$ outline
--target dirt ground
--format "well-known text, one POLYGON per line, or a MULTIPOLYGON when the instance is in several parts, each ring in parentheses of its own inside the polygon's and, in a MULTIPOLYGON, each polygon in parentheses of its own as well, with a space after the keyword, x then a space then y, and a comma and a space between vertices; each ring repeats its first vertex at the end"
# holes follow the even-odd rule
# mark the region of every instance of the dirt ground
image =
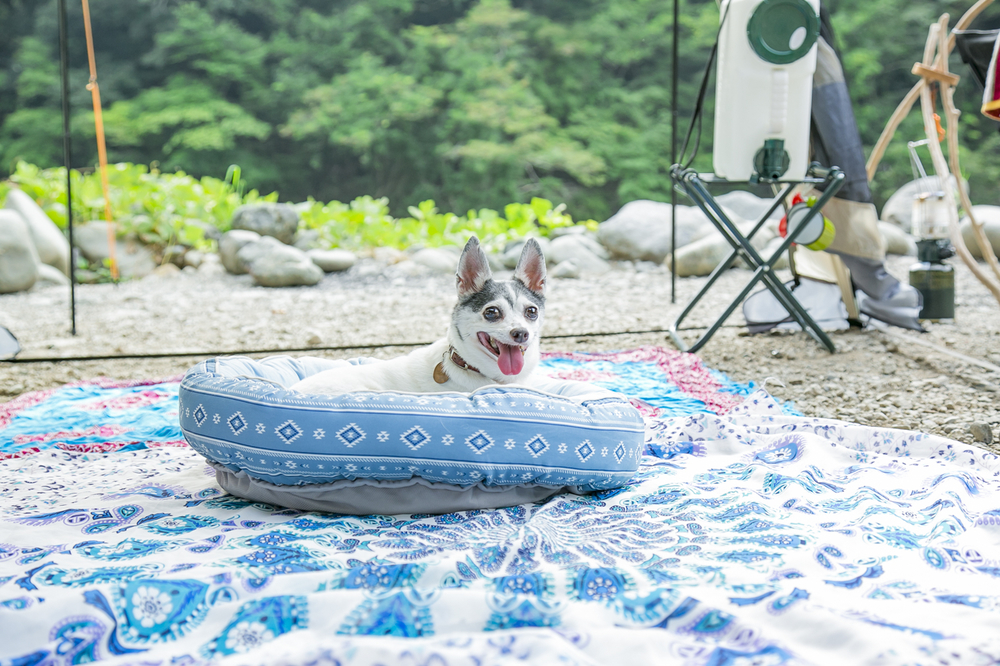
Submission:
MULTIPOLYGON (((293 355, 391 357, 443 336, 455 297, 452 275, 400 276, 368 259, 345 274, 330 274, 315 288, 270 289, 253 286, 250 277, 190 270, 117 285, 83 285, 76 292, 77 335, 71 335, 69 288, 52 287, 0 297, 0 323, 15 333, 23 348, 17 362, 0 362, 0 403, 23 393, 99 376, 118 378, 164 378, 179 375, 204 357, 233 352, 286 350, 293 355)), ((832 355, 802 332, 747 336, 739 310, 699 353, 706 363, 738 381, 766 382, 766 389, 806 414, 880 426, 919 430, 970 443, 976 441, 1000 454, 1000 306, 964 266, 956 262, 956 320, 929 324, 925 335, 899 329, 855 329, 831 335, 838 351, 832 355)), ((673 346, 665 331, 704 282, 702 278, 677 279, 676 303, 672 303, 669 271, 653 264, 623 264, 601 277, 550 280, 543 345, 544 350, 608 351, 646 345, 673 346)), ((750 276, 746 270, 729 270, 684 325, 703 325, 724 309, 750 276)), ((891 257, 887 268, 905 281, 911 257, 891 257)), ((697 331, 686 331, 686 339, 693 342, 697 331)))

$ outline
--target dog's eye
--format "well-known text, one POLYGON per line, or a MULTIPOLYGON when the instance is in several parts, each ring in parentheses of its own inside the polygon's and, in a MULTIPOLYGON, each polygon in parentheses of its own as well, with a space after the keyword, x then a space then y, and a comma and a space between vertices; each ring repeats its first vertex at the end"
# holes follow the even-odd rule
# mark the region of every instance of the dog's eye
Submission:
POLYGON ((502 314, 499 308, 494 306, 486 308, 483 312, 483 317, 488 321, 493 322, 498 320, 502 318, 502 314))
POLYGON ((538 309, 534 306, 530 306, 525 309, 525 317, 530 320, 535 320, 538 316, 538 309))

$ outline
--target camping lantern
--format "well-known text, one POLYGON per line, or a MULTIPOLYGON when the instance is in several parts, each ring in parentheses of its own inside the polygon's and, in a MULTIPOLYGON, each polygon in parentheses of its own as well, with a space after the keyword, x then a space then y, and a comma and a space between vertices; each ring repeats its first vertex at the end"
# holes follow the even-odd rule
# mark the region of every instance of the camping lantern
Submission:
POLYGON ((819 0, 725 0, 721 8, 723 24, 720 31, 719 42, 714 133, 713 167, 717 176, 733 181, 773 182, 779 179, 803 180, 807 172, 812 94, 812 79, 816 66, 819 29, 819 0))
MULTIPOLYGON (((942 261, 954 255, 954 250, 949 240, 949 211, 947 199, 942 188, 932 191, 918 193, 914 199, 911 221, 911 232, 917 239, 918 262, 911 267, 909 273, 909 283, 923 295, 923 305, 919 315, 920 319, 954 319, 955 285, 954 267, 942 261)), ((928 179, 915 149, 917 146, 926 144, 927 140, 908 143, 914 168, 922 177, 922 183, 936 182, 940 186, 936 179, 928 179)))

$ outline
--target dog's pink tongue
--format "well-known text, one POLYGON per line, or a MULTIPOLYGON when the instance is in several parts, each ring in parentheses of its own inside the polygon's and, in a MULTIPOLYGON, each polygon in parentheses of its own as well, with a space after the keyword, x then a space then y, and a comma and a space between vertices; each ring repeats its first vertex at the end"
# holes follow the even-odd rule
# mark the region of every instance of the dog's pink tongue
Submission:
POLYGON ((497 340, 497 345, 500 351, 498 362, 498 366, 502 373, 506 375, 516 375, 520 373, 524 365, 524 357, 520 347, 501 343, 497 340))

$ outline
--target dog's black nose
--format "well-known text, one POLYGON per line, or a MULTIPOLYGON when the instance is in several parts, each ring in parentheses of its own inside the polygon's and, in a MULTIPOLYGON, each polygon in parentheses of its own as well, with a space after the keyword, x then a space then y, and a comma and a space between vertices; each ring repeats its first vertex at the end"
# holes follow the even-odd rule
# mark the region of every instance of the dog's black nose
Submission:
POLYGON ((524 344, 528 339, 530 335, 529 331, 523 328, 516 328, 511 330, 510 334, 513 340, 518 344, 524 344))

